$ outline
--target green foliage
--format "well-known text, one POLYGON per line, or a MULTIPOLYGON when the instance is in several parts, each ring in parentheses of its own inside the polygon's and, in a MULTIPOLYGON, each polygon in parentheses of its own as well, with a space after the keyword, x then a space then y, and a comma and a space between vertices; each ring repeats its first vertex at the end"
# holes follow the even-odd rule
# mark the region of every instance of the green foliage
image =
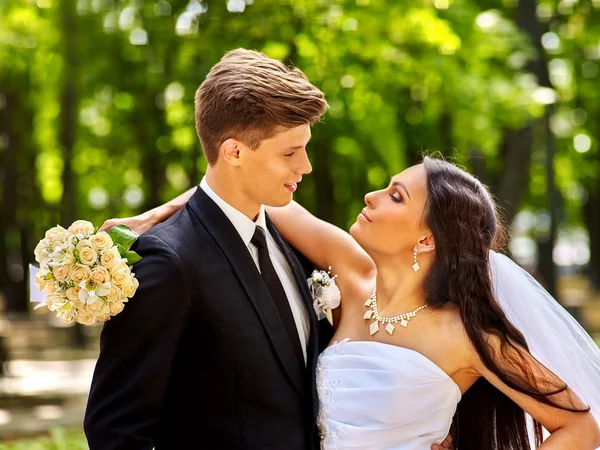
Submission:
POLYGON ((531 175, 517 197, 526 209, 545 209, 547 202, 544 153, 547 143, 542 123, 546 108, 542 97, 547 94, 530 70, 539 56, 546 60, 557 98, 549 121, 557 147, 556 170, 563 224, 579 224, 583 221, 582 203, 590 193, 600 192, 598 150, 600 139, 599 73, 600 3, 596 0, 565 1, 539 0, 537 15, 544 33, 542 55, 517 22, 518 1, 424 0, 405 2, 386 0, 358 0, 314 1, 300 0, 115 2, 99 0, 40 0, 33 2, 6 0, 0 10, 0 106, 0 138, 0 162, 11 178, 0 185, 0 196, 16 203, 7 207, 5 245, 17 248, 15 229, 26 229, 33 243, 51 225, 82 217, 99 224, 111 216, 131 216, 169 199, 199 182, 206 166, 195 131, 193 104, 195 91, 212 65, 227 51, 239 47, 254 48, 299 67, 326 94, 331 110, 315 128, 309 150, 316 170, 304 180, 296 198, 323 218, 345 227, 355 217, 366 191, 381 188, 393 174, 418 160, 422 150, 439 151, 472 169, 472 153, 485 159, 485 176, 494 190, 501 183, 507 156, 506 131, 534 127, 531 175))
POLYGON ((50 430, 50 436, 33 439, 25 439, 7 443, 0 443, 0 450, 88 450, 87 442, 82 431, 65 430, 60 428, 54 428, 50 430))

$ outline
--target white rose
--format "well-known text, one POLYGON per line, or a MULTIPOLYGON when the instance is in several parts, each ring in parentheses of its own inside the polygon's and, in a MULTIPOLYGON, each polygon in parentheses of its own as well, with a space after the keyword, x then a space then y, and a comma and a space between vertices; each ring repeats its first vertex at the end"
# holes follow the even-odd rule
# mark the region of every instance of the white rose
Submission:
POLYGON ((81 234, 85 235, 94 233, 94 227, 92 223, 88 221, 82 220, 76 220, 68 229, 68 231, 73 234, 81 234))
POLYGON ((67 230, 58 225, 52 228, 45 232, 45 237, 46 241, 54 243, 61 243, 68 237, 67 230))
POLYGON ((63 311, 59 311, 57 315, 59 319, 68 324, 75 322, 76 317, 76 313, 77 314, 75 310, 61 310, 63 311))
POLYGON ((121 290, 117 285, 113 283, 111 286, 109 293, 106 296, 108 303, 116 301, 123 297, 123 294, 121 290))
POLYGON ((40 263, 47 258, 48 258, 49 254, 48 249, 48 245, 47 241, 43 238, 37 245, 34 251, 36 262, 40 263))
POLYGON ((90 277, 92 272, 87 266, 80 264, 75 264, 72 269, 70 275, 71 279, 75 284, 79 285, 82 281, 86 280, 90 277))
POLYGON ((113 244, 112 240, 108 233, 104 231, 101 231, 96 234, 90 237, 90 240, 94 249, 98 251, 105 250, 109 249, 113 244))
POLYGON ((59 295, 53 294, 52 295, 48 295, 46 298, 46 304, 49 310, 51 311, 55 311, 58 309, 63 307, 66 303, 66 302, 65 298, 59 295))
POLYGON ((121 287, 125 281, 130 277, 131 272, 127 264, 122 261, 112 269, 111 274, 113 281, 121 287))
POLYGON ((117 302, 110 303, 110 313, 113 317, 123 311, 124 307, 124 302, 120 301, 115 301, 117 302))
POLYGON ((95 316, 82 309, 78 312, 77 317, 77 322, 78 322, 83 325, 90 325, 95 324, 96 320, 95 316))
POLYGON ((77 261, 74 255, 75 246, 73 245, 66 245, 64 246, 63 247, 63 264, 73 264, 77 261))
POLYGON ((112 269, 121 262, 121 257, 117 247, 113 247, 110 249, 105 251, 101 254, 100 261, 102 265, 108 269, 112 269))
POLYGON ((58 280, 63 282, 69 279, 70 273, 73 267, 71 264, 61 264, 63 265, 58 265, 54 267, 53 272, 54 277, 58 280))
POLYGON ((94 284, 98 285, 102 285, 110 280, 110 275, 108 271, 105 267, 99 266, 92 271, 91 278, 94 284))
POLYGON ((109 320, 110 318, 110 314, 105 314, 101 315, 96 317, 96 318, 98 322, 105 322, 109 320))

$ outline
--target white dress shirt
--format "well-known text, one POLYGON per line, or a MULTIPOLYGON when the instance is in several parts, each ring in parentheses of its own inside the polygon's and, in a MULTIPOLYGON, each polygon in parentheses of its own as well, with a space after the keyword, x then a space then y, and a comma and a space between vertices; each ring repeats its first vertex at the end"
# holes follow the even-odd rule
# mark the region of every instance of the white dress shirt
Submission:
POLYGON ((233 225, 239 234, 250 253, 259 271, 258 249, 251 242, 257 225, 262 227, 266 234, 267 240, 267 247, 272 262, 287 297, 298 333, 305 362, 306 364, 306 349, 308 342, 310 323, 308 313, 304 305, 292 271, 284 255, 272 237, 267 227, 266 222, 264 206, 261 205, 258 216, 255 222, 226 202, 217 195, 208 184, 205 176, 199 185, 209 197, 217 204, 233 225))

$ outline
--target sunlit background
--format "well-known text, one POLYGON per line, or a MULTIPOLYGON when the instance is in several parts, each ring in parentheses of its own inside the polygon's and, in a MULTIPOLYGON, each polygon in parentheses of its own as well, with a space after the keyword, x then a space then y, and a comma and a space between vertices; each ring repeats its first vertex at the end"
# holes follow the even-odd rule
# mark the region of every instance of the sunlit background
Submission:
POLYGON ((303 181, 296 198, 320 217, 346 228, 353 222, 367 192, 385 185, 390 176, 418 160, 422 151, 438 151, 473 172, 491 188, 502 207, 512 235, 510 253, 549 289, 597 339, 600 335, 600 177, 600 0, 209 0, 201 1, 39 0, 2 0, 0 7, 0 355, 0 440, 0 449, 33 448, 86 448, 81 431, 81 421, 98 345, 99 327, 64 327, 44 310, 32 311, 28 301, 28 263, 33 261, 33 249, 47 228, 85 218, 99 225, 109 217, 134 215, 171 198, 199 182, 206 166, 194 127, 193 94, 210 68, 228 50, 240 47, 255 49, 300 67, 326 94, 330 108, 322 123, 315 127, 309 150, 315 171, 303 181))

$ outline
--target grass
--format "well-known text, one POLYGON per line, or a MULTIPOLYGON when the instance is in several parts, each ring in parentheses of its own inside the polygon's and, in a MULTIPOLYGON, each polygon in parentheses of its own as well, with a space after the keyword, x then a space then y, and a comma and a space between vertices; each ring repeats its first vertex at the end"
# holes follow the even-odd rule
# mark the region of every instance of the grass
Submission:
POLYGON ((61 428, 52 428, 48 436, 31 439, 24 439, 12 442, 4 443, 0 443, 0 450, 89 450, 83 431, 79 430, 65 430, 61 428))

